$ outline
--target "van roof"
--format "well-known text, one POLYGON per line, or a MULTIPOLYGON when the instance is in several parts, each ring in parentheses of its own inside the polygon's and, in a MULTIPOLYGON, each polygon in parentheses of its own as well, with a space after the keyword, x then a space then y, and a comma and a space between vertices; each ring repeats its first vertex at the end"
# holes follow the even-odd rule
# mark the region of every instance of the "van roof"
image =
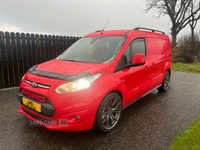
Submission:
POLYGON ((158 30, 149 29, 147 28, 143 28, 137 27, 137 28, 130 30, 132 29, 118 30, 107 30, 102 32, 102 30, 95 31, 94 33, 91 33, 83 37, 103 36, 126 36, 124 35, 129 36, 140 35, 144 35, 144 34, 148 37, 157 37, 168 38, 166 39, 170 38, 163 32, 158 30), (143 30, 140 30, 141 29, 143 30))
POLYGON ((104 33, 101 34, 102 31, 100 30, 96 31, 93 33, 91 33, 83 37, 97 36, 123 36, 126 32, 130 31, 127 29, 125 30, 107 30, 102 32, 104 33))

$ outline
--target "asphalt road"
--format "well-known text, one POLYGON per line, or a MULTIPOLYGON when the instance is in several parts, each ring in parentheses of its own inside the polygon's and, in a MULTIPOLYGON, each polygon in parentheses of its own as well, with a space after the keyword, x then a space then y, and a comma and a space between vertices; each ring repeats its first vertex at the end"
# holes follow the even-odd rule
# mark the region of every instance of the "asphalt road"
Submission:
POLYGON ((45 149, 61 149, 65 150, 72 149, 74 150, 79 149, 129 149, 146 150, 144 149, 153 150, 160 150, 168 148, 172 143, 177 135, 183 132, 191 122, 193 122, 200 114, 200 75, 194 74, 176 72, 172 72, 171 85, 169 91, 165 93, 160 93, 156 90, 124 110, 120 122, 117 127, 113 132, 106 134, 99 133, 93 130, 78 132, 51 131, 43 127, 32 127, 28 126, 26 117, 18 112, 19 104, 17 97, 17 88, 12 89, 0 90, 0 149, 45 149))

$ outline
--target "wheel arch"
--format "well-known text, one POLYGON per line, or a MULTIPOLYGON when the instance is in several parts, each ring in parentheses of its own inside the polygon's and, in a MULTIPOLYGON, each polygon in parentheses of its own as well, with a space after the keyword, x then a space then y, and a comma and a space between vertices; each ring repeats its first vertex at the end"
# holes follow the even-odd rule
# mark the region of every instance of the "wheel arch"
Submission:
POLYGON ((115 89, 117 90, 113 90, 106 94, 106 96, 111 93, 117 93, 120 97, 123 104, 123 98, 122 94, 119 90, 115 89))
POLYGON ((164 66, 163 71, 163 79, 165 74, 167 71, 169 71, 171 77, 171 62, 169 61, 167 61, 164 66))
POLYGON ((171 77, 171 69, 169 67, 166 72, 168 71, 170 74, 171 77))

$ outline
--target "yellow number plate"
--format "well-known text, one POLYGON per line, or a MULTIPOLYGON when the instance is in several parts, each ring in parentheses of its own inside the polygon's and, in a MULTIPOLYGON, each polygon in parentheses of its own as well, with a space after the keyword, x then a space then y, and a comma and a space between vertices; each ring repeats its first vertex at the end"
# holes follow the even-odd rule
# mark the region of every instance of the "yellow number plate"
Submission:
POLYGON ((41 112, 41 105, 40 105, 25 98, 22 98, 23 102, 24 105, 36 111, 41 112))

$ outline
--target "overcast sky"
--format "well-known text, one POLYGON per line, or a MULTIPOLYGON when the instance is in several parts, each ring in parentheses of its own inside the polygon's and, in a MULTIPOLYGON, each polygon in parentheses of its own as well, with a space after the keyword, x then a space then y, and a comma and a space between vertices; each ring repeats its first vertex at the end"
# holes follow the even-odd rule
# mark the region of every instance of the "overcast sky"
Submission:
MULTIPOLYGON (((145 4, 145 0, 0 0, 0 31, 8 31, 43 34, 73 36, 83 36, 87 34, 103 28, 109 18, 109 21, 106 27, 106 30, 121 29, 132 29, 139 26, 161 30, 169 35, 170 31, 171 23, 167 15, 163 16, 159 19, 153 18, 153 13, 144 14, 144 10, 146 6, 145 4)), ((191 33, 190 32, 190 28, 186 27, 179 35, 179 36, 191 33)), ((199 23, 195 31, 199 31, 200 27, 199 23)))

